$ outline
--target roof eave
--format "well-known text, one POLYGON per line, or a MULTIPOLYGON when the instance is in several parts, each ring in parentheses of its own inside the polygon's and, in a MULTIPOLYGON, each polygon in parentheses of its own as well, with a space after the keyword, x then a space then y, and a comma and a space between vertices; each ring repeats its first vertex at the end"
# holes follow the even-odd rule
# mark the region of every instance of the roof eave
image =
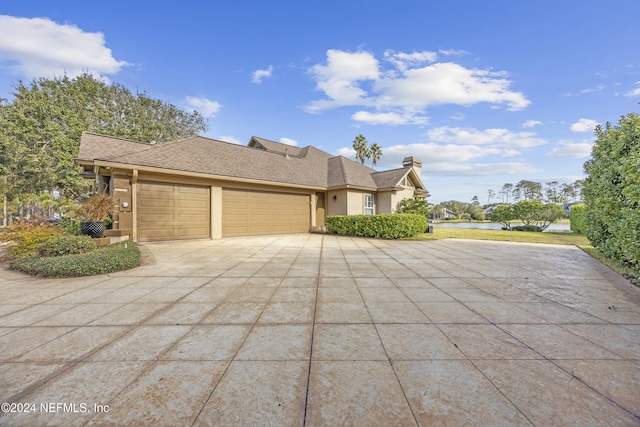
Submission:
POLYGON ((326 191, 325 187, 309 185, 288 183, 273 181, 261 180, 229 176, 179 170, 123 163, 116 162, 105 160, 94 159, 92 163, 87 163, 87 165, 116 168, 131 170, 135 170, 152 173, 165 174, 215 180, 237 182, 294 188, 314 190, 315 191, 326 191))

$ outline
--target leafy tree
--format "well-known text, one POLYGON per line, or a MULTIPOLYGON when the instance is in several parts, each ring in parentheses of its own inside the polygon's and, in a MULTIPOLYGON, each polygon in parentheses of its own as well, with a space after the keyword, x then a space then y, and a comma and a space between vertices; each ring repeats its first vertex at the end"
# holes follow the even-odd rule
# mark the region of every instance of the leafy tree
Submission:
POLYGON ((498 223, 503 225, 503 229, 507 230, 511 230, 511 222, 516 219, 515 213, 512 205, 499 205, 492 211, 490 216, 491 222, 498 223))
POLYGON ((632 113, 622 117, 616 127, 607 122, 606 127, 597 126, 595 131, 597 138, 592 151, 592 158, 585 163, 584 167, 587 177, 584 181, 582 191, 586 208, 585 233, 594 246, 605 255, 623 262, 635 269, 640 269, 640 115, 632 113))
POLYGON ((372 160, 372 165, 374 169, 377 164, 377 162, 381 157, 383 153, 381 148, 377 143, 373 143, 369 148, 369 153, 370 157, 372 160))
POLYGON ((539 201, 522 201, 512 205, 502 205, 497 207, 491 214, 491 221, 502 224, 504 229, 512 229, 511 222, 517 220, 521 221, 526 226, 532 226, 541 231, 545 230, 552 223, 564 217, 564 212, 561 207, 555 204, 544 204, 539 201))
POLYGON ((12 103, 3 102, 0 111, 0 155, 2 159, 3 192, 9 200, 23 198, 29 194, 59 191, 63 198, 75 197, 86 189, 86 183, 79 175, 79 169, 74 162, 78 152, 81 132, 88 131, 140 141, 160 143, 197 134, 207 130, 205 119, 197 112, 185 112, 170 104, 151 98, 142 92, 134 94, 122 85, 109 84, 87 73, 74 78, 64 77, 49 79, 34 79, 29 85, 19 82, 16 86, 12 103))
POLYGON ((399 211, 403 213, 407 213, 416 214, 422 215, 426 217, 429 215, 429 205, 426 198, 416 195, 412 198, 406 198, 400 201, 398 205, 399 211))

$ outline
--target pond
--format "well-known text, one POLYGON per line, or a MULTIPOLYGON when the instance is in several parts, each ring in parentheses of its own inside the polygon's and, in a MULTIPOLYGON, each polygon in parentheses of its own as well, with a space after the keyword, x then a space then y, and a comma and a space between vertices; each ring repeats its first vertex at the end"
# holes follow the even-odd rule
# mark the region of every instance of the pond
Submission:
MULTIPOLYGON (((430 223, 428 224, 437 227, 464 228, 486 229, 495 230, 500 230, 502 227, 502 225, 497 223, 475 222, 442 222, 438 223, 430 223)), ((570 223, 553 223, 544 231, 565 232, 570 232, 570 223)), ((522 225, 519 223, 512 223, 512 226, 522 225)))

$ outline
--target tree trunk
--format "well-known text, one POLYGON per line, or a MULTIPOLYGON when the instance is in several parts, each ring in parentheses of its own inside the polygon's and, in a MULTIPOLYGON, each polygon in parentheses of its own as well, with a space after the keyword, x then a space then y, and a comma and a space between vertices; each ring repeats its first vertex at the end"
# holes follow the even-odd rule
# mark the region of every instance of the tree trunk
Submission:
MULTIPOLYGON (((8 217, 7 219, 8 211, 8 206, 7 208, 8 201, 7 194, 5 191, 3 194, 3 225, 5 228, 8 224, 8 217)), ((6 176, 5 178, 5 183, 6 181, 6 176)))

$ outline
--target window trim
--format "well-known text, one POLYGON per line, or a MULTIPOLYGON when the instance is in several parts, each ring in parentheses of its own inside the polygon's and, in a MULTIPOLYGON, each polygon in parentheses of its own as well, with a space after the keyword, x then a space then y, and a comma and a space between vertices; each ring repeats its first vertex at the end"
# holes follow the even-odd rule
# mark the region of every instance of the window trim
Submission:
POLYGON ((364 215, 374 215, 375 213, 375 199, 373 194, 364 194, 364 215), (370 205, 369 207, 367 203, 369 199, 371 201, 370 205))

